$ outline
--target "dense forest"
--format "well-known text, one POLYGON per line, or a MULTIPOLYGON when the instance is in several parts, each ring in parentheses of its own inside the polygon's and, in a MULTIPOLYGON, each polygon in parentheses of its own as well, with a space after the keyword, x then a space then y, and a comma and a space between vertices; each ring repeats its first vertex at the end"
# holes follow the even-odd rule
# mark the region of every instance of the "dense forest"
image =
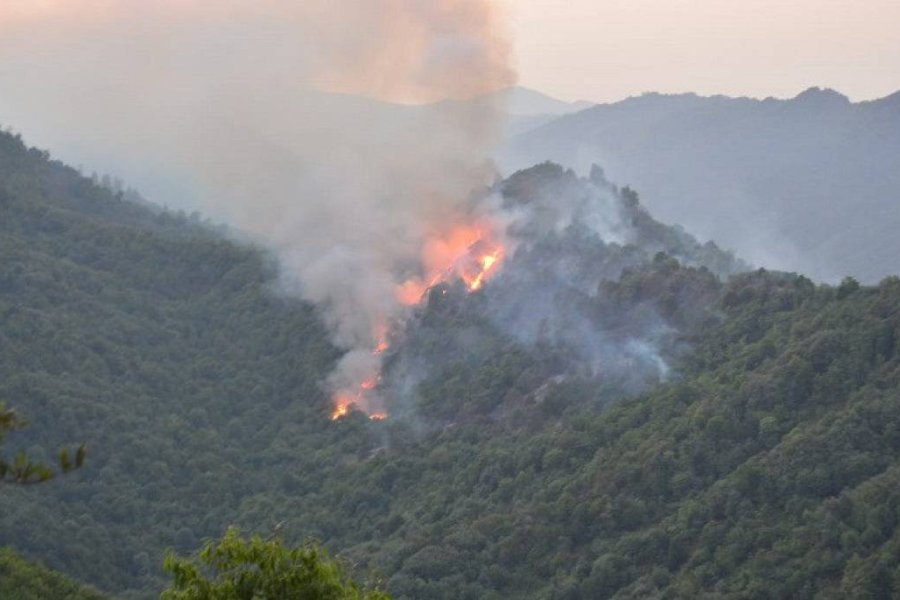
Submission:
MULTIPOLYGON (((326 427, 329 402, 318 384, 339 353, 330 345, 312 308, 276 293, 273 262, 256 249, 228 242, 221 235, 185 217, 137 205, 22 144, 15 136, 1 135, 0 152, 0 398, 31 422, 29 427, 7 440, 8 452, 24 448, 34 460, 52 460, 57 447, 86 442, 90 451, 89 468, 40 486, 3 489, 0 500, 0 544, 13 544, 23 553, 112 592, 140 589, 143 598, 162 588, 162 555, 167 546, 182 552, 195 549, 205 537, 220 536, 233 521, 250 493, 282 482, 286 465, 298 466, 312 448, 333 448, 362 443, 326 427)), ((265 529, 275 523, 265 519, 254 526, 265 529)))
POLYGON ((0 548, 0 598, 7 600, 106 600, 107 597, 88 587, 74 582, 67 578, 42 566, 27 562, 9 549, 0 548))
POLYGON ((394 598, 888 598, 900 592, 900 414, 898 410, 900 279, 889 278, 870 288, 850 279, 833 288, 794 274, 748 270, 727 254, 652 219, 632 190, 616 188, 597 170, 585 179, 548 163, 516 174, 498 186, 506 202, 531 208, 561 198, 611 198, 620 240, 607 242, 574 226, 533 237, 482 291, 466 295, 450 282, 431 293, 397 335, 385 364, 385 386, 406 390, 391 419, 373 422, 359 411, 332 422, 323 380, 339 357, 313 307, 279 293, 277 264, 268 254, 192 218, 138 203, 25 146, 16 136, 1 134, 0 156, 0 398, 32 421, 5 444, 51 460, 55 447, 86 442, 91 450, 84 469, 36 487, 5 487, 0 494, 0 544, 123 598, 154 598, 166 584, 162 563, 165 548, 188 554, 233 525, 266 536, 275 530, 292 542, 318 538, 365 582, 383 580, 394 598), (537 269, 554 280, 555 296, 542 303, 509 302, 507 295, 534 300, 538 289, 527 275, 537 269), (586 351, 555 318, 574 311, 584 335, 597 342, 586 351), (540 306, 544 327, 523 336, 517 317, 540 306), (438 366, 410 380, 419 360, 438 366))

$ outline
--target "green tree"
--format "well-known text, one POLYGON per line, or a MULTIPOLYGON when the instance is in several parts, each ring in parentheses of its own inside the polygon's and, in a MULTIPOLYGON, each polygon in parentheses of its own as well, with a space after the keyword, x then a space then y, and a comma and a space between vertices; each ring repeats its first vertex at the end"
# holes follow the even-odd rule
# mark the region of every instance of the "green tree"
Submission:
MULTIPOLYGON (((52 478, 56 474, 50 467, 42 463, 32 462, 24 452, 19 452, 9 462, 0 453, 0 483, 10 482, 20 484, 38 483, 52 478)), ((0 445, 2 445, 6 433, 20 429, 27 424, 23 421, 13 409, 7 409, 4 403, 0 402, 0 445)), ((82 466, 86 453, 86 449, 84 445, 78 448, 73 457, 67 448, 62 449, 59 454, 59 469, 64 473, 82 466)))
POLYGON ((389 600, 388 595, 376 589, 363 589, 351 580, 339 563, 332 559, 319 547, 312 545, 294 548, 287 547, 278 539, 265 540, 257 535, 245 540, 237 528, 230 528, 221 540, 207 542, 197 557, 189 558, 180 557, 171 552, 165 558, 165 569, 175 577, 172 587, 162 593, 161 600, 270 600, 291 598, 297 600, 389 600))
POLYGON ((108 600, 107 596, 92 588, 74 581, 37 563, 26 561, 9 548, 0 548, 0 597, 4 600, 108 600))

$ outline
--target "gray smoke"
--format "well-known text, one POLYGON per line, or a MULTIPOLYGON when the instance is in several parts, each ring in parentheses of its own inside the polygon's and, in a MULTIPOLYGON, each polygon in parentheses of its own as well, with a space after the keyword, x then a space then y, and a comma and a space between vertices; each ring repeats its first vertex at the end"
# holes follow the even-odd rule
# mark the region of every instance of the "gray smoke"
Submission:
POLYGON ((499 131, 501 110, 490 102, 452 102, 513 84, 514 79, 496 5, 488 0, 303 0, 196 0, 192 2, 128 0, 5 0, 0 10, 0 119, 39 143, 66 150, 77 162, 118 167, 120 175, 155 188, 189 191, 204 210, 276 249, 284 266, 286 287, 321 306, 336 343, 349 351, 332 382, 336 388, 358 384, 363 373, 377 372, 379 358, 371 353, 384 325, 406 313, 396 297, 396 287, 419 269, 424 241, 459 216, 458 207, 474 189, 492 182, 493 171, 486 159, 499 131))
POLYGON ((540 403, 550 387, 568 381, 590 381, 590 388, 620 394, 636 393, 673 376, 672 365, 687 348, 686 333, 696 331, 716 317, 715 300, 720 284, 716 276, 725 276, 745 266, 711 244, 702 245, 686 233, 655 221, 640 205, 633 192, 616 188, 596 167, 589 178, 582 178, 556 165, 545 163, 515 174, 499 184, 481 202, 504 228, 507 253, 502 269, 476 295, 452 280, 433 288, 388 360, 384 386, 393 403, 391 411, 439 424, 482 411, 513 409, 529 402, 540 403), (511 378, 495 389, 490 386, 497 377, 511 378))

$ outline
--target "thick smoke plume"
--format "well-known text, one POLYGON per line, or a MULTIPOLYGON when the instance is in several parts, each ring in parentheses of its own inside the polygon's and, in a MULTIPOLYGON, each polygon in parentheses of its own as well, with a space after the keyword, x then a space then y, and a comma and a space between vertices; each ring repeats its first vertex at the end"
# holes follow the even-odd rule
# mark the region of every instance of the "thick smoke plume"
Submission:
POLYGON ((615 187, 596 166, 586 178, 548 162, 517 172, 498 184, 482 202, 503 230, 504 266, 479 293, 451 278, 430 289, 427 297, 404 327, 386 361, 382 384, 392 402, 392 410, 428 427, 441 427, 463 420, 482 417, 519 419, 531 406, 538 407, 557 386, 569 386, 557 408, 575 398, 604 403, 678 375, 677 367, 695 334, 719 319, 716 306, 721 280, 745 266, 712 244, 702 244, 685 232, 659 223, 643 208, 633 190, 615 187))
POLYGON ((379 370, 376 350, 389 323, 407 311, 397 294, 398 285, 423 276, 422 253, 427 240, 442 237, 449 226, 466 218, 464 204, 473 190, 490 183, 494 175, 486 159, 499 131, 501 110, 488 101, 458 102, 513 84, 510 49, 499 26, 502 8, 487 0, 107 0, 5 0, 0 7, 0 122, 12 125, 40 143, 63 148, 91 163, 120 165, 124 173, 176 182, 197 194, 205 210, 274 247, 284 263, 287 285, 322 307, 335 342, 349 351, 331 380, 335 389, 356 385, 379 370))

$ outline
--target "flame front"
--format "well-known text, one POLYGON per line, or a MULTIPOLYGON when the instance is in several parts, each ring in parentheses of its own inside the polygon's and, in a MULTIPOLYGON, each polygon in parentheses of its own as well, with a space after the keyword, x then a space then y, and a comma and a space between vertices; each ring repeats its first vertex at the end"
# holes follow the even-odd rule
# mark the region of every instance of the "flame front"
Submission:
POLYGON ((478 267, 473 277, 470 272, 469 277, 464 273, 460 274, 470 291, 476 291, 482 288, 485 280, 498 268, 503 256, 503 247, 497 246, 488 253, 482 255, 477 259, 476 263, 478 267))
POLYGON ((471 292, 481 289, 484 284, 501 265, 504 255, 504 247, 498 240, 493 224, 485 222, 472 225, 463 225, 455 227, 445 234, 428 241, 423 250, 422 262, 424 266, 425 276, 421 278, 411 278, 396 288, 397 301, 409 306, 418 305, 427 291, 440 283, 457 278, 462 280, 471 292))
POLYGON ((337 420, 349 414, 350 407, 353 403, 353 399, 348 399, 347 397, 339 395, 335 399, 335 408, 331 416, 331 420, 337 420))
MULTIPOLYGON (((348 415, 353 407, 363 410, 368 408, 367 396, 378 386, 378 378, 374 377, 366 380, 359 384, 358 389, 354 391, 342 391, 335 395, 334 400, 334 409, 331 415, 331 420, 337 420, 348 415)), ((375 420, 383 420, 387 415, 382 411, 370 413, 369 418, 375 420)))
MULTIPOLYGON (((384 411, 373 410, 373 396, 380 381, 380 376, 376 371, 367 376, 354 388, 346 388, 339 391, 334 395, 333 400, 334 409, 331 415, 331 420, 337 420, 348 415, 353 407, 369 414, 369 418, 373 420, 382 420, 388 417, 384 411)), ((371 352, 373 356, 378 356, 389 350, 388 333, 388 328, 386 324, 379 324, 374 331, 375 346, 371 352)))
MULTIPOLYGON (((505 250, 492 223, 480 222, 475 224, 455 226, 444 234, 435 236, 425 244, 422 252, 423 278, 410 278, 395 288, 395 297, 400 303, 409 306, 419 305, 429 289, 441 283, 455 279, 460 279, 471 293, 483 288, 486 281, 498 271, 505 256, 505 250)), ((371 400, 380 381, 380 374, 372 373, 354 388, 339 391, 334 397, 334 409, 330 419, 337 420, 348 415, 353 407, 368 413, 369 419, 378 421, 386 419, 389 415, 384 411, 373 409, 371 400)), ((381 355, 389 349, 387 324, 379 324, 374 333, 373 355, 381 355)))

